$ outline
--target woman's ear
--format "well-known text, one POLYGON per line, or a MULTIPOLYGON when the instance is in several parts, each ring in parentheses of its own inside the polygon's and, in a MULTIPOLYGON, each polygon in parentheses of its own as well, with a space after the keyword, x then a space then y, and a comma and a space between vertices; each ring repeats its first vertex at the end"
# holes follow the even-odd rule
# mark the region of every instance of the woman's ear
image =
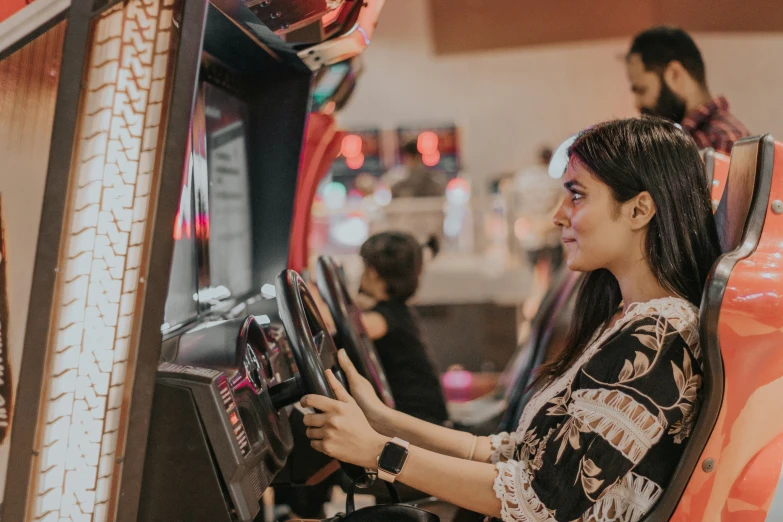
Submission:
POLYGON ((643 191, 638 194, 625 204, 628 219, 630 220, 632 230, 639 230, 645 227, 650 221, 656 213, 656 209, 655 204, 649 192, 643 191))

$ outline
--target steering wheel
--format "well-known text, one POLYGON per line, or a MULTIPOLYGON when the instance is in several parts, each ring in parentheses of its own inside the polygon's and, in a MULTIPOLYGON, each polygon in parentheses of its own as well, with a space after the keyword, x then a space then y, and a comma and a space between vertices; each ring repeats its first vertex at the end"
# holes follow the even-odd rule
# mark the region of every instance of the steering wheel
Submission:
POLYGON ((371 382, 377 394, 387 406, 394 408, 394 399, 384 371, 375 348, 365 329, 361 319, 361 311, 350 296, 344 279, 337 265, 331 257, 322 256, 317 260, 316 271, 317 286, 333 317, 338 334, 341 347, 345 349, 350 358, 361 374, 371 382))
MULTIPOLYGON (((284 270, 276 279, 276 287, 278 310, 286 331, 293 356, 299 371, 304 394, 316 394, 335 399, 334 393, 327 381, 325 370, 329 368, 347 389, 347 380, 340 368, 337 356, 338 351, 325 323, 318 310, 314 300, 302 278, 294 270, 284 270)), ((369 483, 361 483, 363 477, 367 477, 366 469, 340 461, 341 469, 360 487, 367 487, 369 483)))

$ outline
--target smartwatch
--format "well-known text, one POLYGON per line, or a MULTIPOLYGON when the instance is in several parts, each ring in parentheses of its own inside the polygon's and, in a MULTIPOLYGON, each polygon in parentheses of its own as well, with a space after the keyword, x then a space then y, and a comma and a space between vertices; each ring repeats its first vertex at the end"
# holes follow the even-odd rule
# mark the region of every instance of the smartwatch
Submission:
POLYGON ((409 443, 401 439, 395 437, 391 441, 387 442, 377 460, 378 468, 378 477, 386 482, 393 483, 403 468, 408 456, 408 451, 409 443))

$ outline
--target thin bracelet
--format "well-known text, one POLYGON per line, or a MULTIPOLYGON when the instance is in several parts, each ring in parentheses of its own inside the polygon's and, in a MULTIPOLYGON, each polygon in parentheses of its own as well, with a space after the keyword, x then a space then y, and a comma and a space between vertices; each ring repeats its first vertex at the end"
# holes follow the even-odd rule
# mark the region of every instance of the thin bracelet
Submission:
POLYGON ((472 441, 471 446, 467 460, 473 460, 478 438, 475 434, 472 437, 472 441))

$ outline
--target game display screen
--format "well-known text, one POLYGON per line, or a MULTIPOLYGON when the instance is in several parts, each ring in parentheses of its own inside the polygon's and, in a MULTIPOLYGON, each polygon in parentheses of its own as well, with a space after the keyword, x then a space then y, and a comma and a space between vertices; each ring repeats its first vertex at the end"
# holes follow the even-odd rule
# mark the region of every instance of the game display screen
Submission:
POLYGON ((243 101, 217 87, 205 82, 204 87, 207 145, 207 156, 209 187, 209 261, 210 283, 211 288, 225 287, 235 297, 250 293, 253 285, 252 258, 252 232, 247 133, 248 129, 248 111, 243 101))
POLYGON ((444 171, 452 177, 460 171, 459 133, 456 125, 447 124, 432 126, 406 126, 397 128, 398 157, 402 157, 402 146, 411 141, 417 142, 419 152, 423 154, 424 165, 444 171))

